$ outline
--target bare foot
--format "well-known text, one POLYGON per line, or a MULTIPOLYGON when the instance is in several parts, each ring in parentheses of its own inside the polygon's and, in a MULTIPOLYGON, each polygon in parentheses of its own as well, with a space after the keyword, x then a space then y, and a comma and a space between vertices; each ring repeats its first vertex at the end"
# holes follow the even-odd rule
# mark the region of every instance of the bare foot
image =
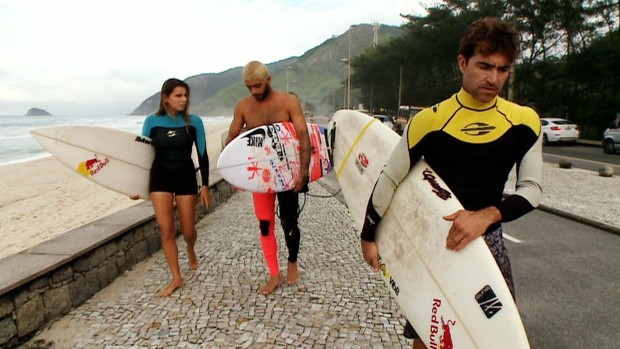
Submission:
POLYGON ((199 265, 197 257, 193 248, 190 251, 189 247, 187 253, 188 251, 189 266, 190 270, 195 270, 197 269, 199 265))
POLYGON ((288 264, 287 281, 289 285, 294 285, 298 283, 299 279, 299 274, 297 262, 291 263, 293 262, 288 262, 288 264))
POLYGON ((176 290, 183 287, 183 281, 182 279, 176 280, 173 279, 171 283, 164 289, 159 292, 159 296, 162 297, 167 297, 169 296, 176 290))
POLYGON ((267 295, 271 293, 279 286, 280 282, 280 275, 275 275, 277 276, 271 276, 270 280, 265 284, 260 286, 259 291, 259 293, 263 295, 267 295))

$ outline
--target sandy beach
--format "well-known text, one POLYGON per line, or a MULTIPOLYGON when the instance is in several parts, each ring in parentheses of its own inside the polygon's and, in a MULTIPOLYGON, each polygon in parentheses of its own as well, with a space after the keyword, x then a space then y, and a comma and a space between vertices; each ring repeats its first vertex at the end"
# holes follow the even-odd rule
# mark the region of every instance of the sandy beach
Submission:
MULTIPOLYGON (((39 160, 10 165, 0 166, 0 239, 0 258, 14 254, 80 226, 139 203, 142 200, 131 200, 126 196, 102 187, 81 176, 50 156, 39 160)), ((228 123, 213 125, 206 125, 210 167, 214 170, 221 148, 221 134, 228 131, 228 123)))
MULTIPOLYGON (((0 258, 13 254, 87 223, 139 203, 125 196, 104 188, 78 175, 52 157, 48 157, 41 160, 13 165, 0 166, 0 252, 0 258)), ((555 164, 545 164, 543 186, 544 190, 542 203, 548 206, 620 228, 620 196, 610 194, 620 188, 620 175, 609 178, 600 177, 596 172, 578 169, 561 169, 555 164)), ((227 131, 228 124, 210 125, 207 129, 208 149, 212 170, 215 166, 221 149, 221 133, 227 131)))

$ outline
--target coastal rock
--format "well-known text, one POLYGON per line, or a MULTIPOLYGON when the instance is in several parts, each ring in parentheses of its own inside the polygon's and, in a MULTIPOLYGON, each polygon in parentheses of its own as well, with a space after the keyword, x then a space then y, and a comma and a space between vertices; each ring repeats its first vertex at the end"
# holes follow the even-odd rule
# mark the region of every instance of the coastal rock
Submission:
POLYGON ((42 109, 36 108, 30 108, 26 114, 25 116, 50 116, 52 115, 48 112, 42 109))

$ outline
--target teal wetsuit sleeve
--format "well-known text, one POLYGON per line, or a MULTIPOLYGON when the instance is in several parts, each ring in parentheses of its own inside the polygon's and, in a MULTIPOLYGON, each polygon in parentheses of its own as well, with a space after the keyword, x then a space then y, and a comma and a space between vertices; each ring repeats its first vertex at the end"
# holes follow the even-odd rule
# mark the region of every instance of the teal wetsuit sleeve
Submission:
POLYGON ((206 134, 203 122, 202 121, 199 116, 191 115, 192 123, 196 130, 196 146, 199 154, 197 155, 202 156, 206 155, 207 151, 206 144, 206 134))
POLYGON ((200 117, 195 115, 191 115, 191 122, 194 127, 196 132, 196 136, 195 143, 198 154, 198 160, 201 173, 202 181, 202 185, 208 187, 209 183, 209 160, 207 148, 206 135, 204 125, 200 117))
POLYGON ((141 135, 150 138, 150 133, 152 126, 152 124, 153 116, 148 116, 145 120, 143 124, 141 135))

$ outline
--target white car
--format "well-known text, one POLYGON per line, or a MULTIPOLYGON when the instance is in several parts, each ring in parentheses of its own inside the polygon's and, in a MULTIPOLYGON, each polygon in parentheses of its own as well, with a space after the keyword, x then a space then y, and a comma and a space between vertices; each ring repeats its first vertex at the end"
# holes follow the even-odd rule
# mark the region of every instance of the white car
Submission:
POLYGON ((395 128, 394 127, 394 124, 391 117, 386 115, 382 115, 377 114, 373 115, 373 118, 377 119, 387 126, 391 129, 395 128))
POLYGON ((609 154, 613 154, 620 150, 620 112, 616 118, 609 126, 604 132, 603 139, 603 146, 604 152, 609 154))
POLYGON ((547 145, 547 144, 559 142, 568 142, 575 143, 579 136, 579 129, 576 124, 568 120, 560 118, 541 118, 541 123, 543 135, 543 144, 547 145))

